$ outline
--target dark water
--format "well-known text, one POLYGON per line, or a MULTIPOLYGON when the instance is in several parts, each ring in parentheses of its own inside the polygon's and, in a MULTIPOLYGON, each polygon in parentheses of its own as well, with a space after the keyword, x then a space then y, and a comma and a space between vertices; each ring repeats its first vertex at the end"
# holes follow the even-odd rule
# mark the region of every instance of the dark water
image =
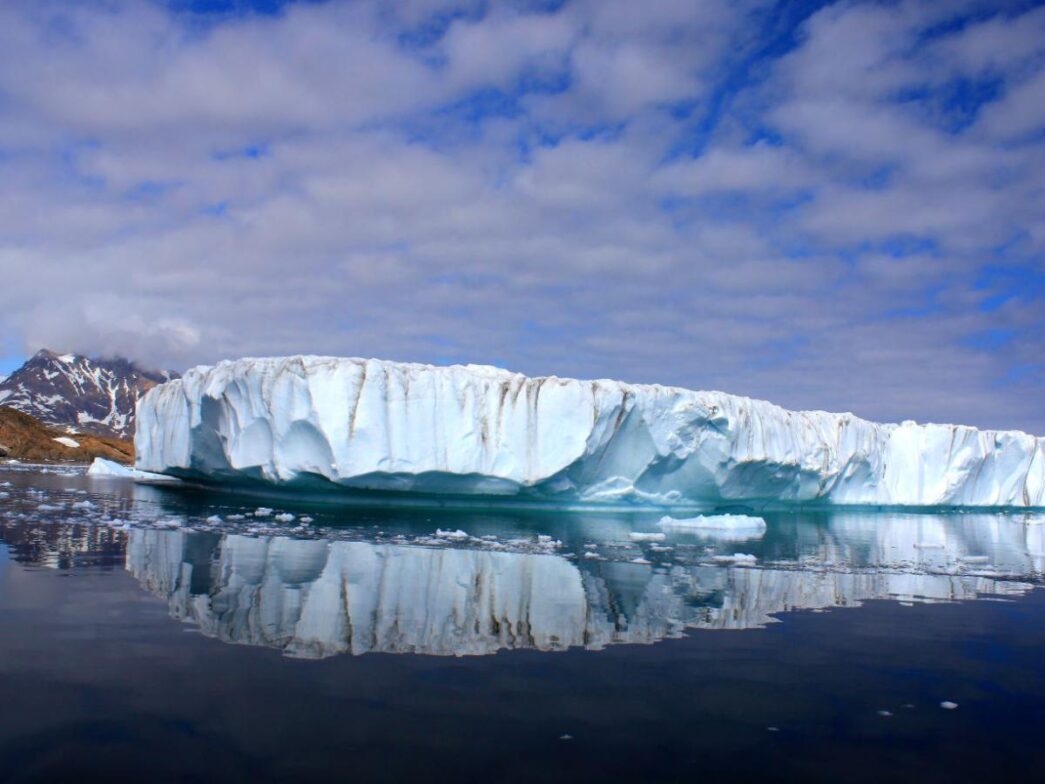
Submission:
POLYGON ((670 533, 662 540, 632 541, 632 532, 658 533, 657 516, 470 514, 286 506, 256 515, 247 500, 9 467, 0 476, 0 623, 0 779, 7 781, 404 781, 980 781, 1045 780, 1045 591, 1045 525, 1033 517, 993 515, 777 514, 761 537, 670 533))

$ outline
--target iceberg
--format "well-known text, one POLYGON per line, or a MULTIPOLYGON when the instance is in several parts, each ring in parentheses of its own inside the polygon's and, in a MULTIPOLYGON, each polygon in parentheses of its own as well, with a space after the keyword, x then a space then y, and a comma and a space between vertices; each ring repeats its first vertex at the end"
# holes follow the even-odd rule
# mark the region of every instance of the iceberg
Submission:
POLYGON ((298 489, 325 488, 403 498, 421 496, 567 505, 646 505, 703 509, 733 503, 842 506, 1045 508, 1045 440, 1019 431, 993 431, 958 425, 878 424, 849 414, 787 410, 771 403, 723 393, 603 380, 585 381, 554 377, 533 378, 489 366, 436 366, 366 359, 298 356, 285 358, 243 359, 196 368, 147 392, 139 402, 136 439, 137 469, 201 482, 257 484, 298 489))
POLYGON ((729 538, 745 539, 750 538, 762 538, 768 526, 763 518, 753 516, 724 514, 722 515, 700 515, 690 518, 676 518, 669 516, 662 517, 658 523, 659 527, 670 531, 700 534, 729 538))
POLYGON ((96 457, 87 470, 86 475, 93 478, 120 478, 147 481, 172 482, 179 481, 175 477, 154 473, 150 473, 99 457, 96 457))

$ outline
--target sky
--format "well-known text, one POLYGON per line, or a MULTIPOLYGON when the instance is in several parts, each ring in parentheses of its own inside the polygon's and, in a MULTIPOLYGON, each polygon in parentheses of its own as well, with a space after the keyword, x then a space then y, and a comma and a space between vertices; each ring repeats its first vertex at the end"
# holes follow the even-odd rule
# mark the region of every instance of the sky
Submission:
POLYGON ((871 419, 950 422, 1045 432, 1045 6, 999 2, 796 2, 649 0, 319 2, 6 0, 0 11, 0 374, 39 348, 126 357, 175 370, 230 357, 313 353, 427 362, 495 364, 526 373, 671 384, 765 398, 790 408, 850 411, 871 419))

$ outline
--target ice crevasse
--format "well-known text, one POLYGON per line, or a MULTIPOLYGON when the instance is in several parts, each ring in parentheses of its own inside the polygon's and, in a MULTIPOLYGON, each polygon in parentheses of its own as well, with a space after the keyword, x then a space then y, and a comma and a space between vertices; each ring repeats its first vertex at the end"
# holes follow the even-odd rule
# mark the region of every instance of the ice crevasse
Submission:
POLYGON ((185 376, 153 388, 139 402, 136 438, 137 469, 201 481, 256 482, 289 487, 333 487, 361 491, 512 498, 529 502, 698 506, 735 502, 910 507, 1045 507, 1045 440, 1019 431, 993 431, 958 425, 878 424, 847 414, 787 410, 771 403, 718 392, 601 380, 585 381, 554 377, 533 378, 488 366, 434 366, 367 359, 297 356, 285 358, 242 359, 190 370, 185 376))

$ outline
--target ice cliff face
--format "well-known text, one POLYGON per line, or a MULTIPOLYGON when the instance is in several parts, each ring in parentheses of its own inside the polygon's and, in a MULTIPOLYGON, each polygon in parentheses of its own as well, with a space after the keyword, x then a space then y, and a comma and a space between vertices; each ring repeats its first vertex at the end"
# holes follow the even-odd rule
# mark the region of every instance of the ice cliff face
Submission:
POLYGON ((210 481, 253 481, 296 487, 339 486, 345 489, 478 496, 507 496, 526 501, 592 504, 636 503, 695 506, 737 501, 847 505, 1017 507, 1045 507, 1045 440, 1020 432, 985 431, 965 426, 872 423, 849 414, 788 411, 770 403, 721 393, 609 381, 533 378, 486 366, 441 367, 358 359, 295 357, 279 359, 243 359, 200 368, 149 391, 139 403, 136 439, 138 469, 210 481))

